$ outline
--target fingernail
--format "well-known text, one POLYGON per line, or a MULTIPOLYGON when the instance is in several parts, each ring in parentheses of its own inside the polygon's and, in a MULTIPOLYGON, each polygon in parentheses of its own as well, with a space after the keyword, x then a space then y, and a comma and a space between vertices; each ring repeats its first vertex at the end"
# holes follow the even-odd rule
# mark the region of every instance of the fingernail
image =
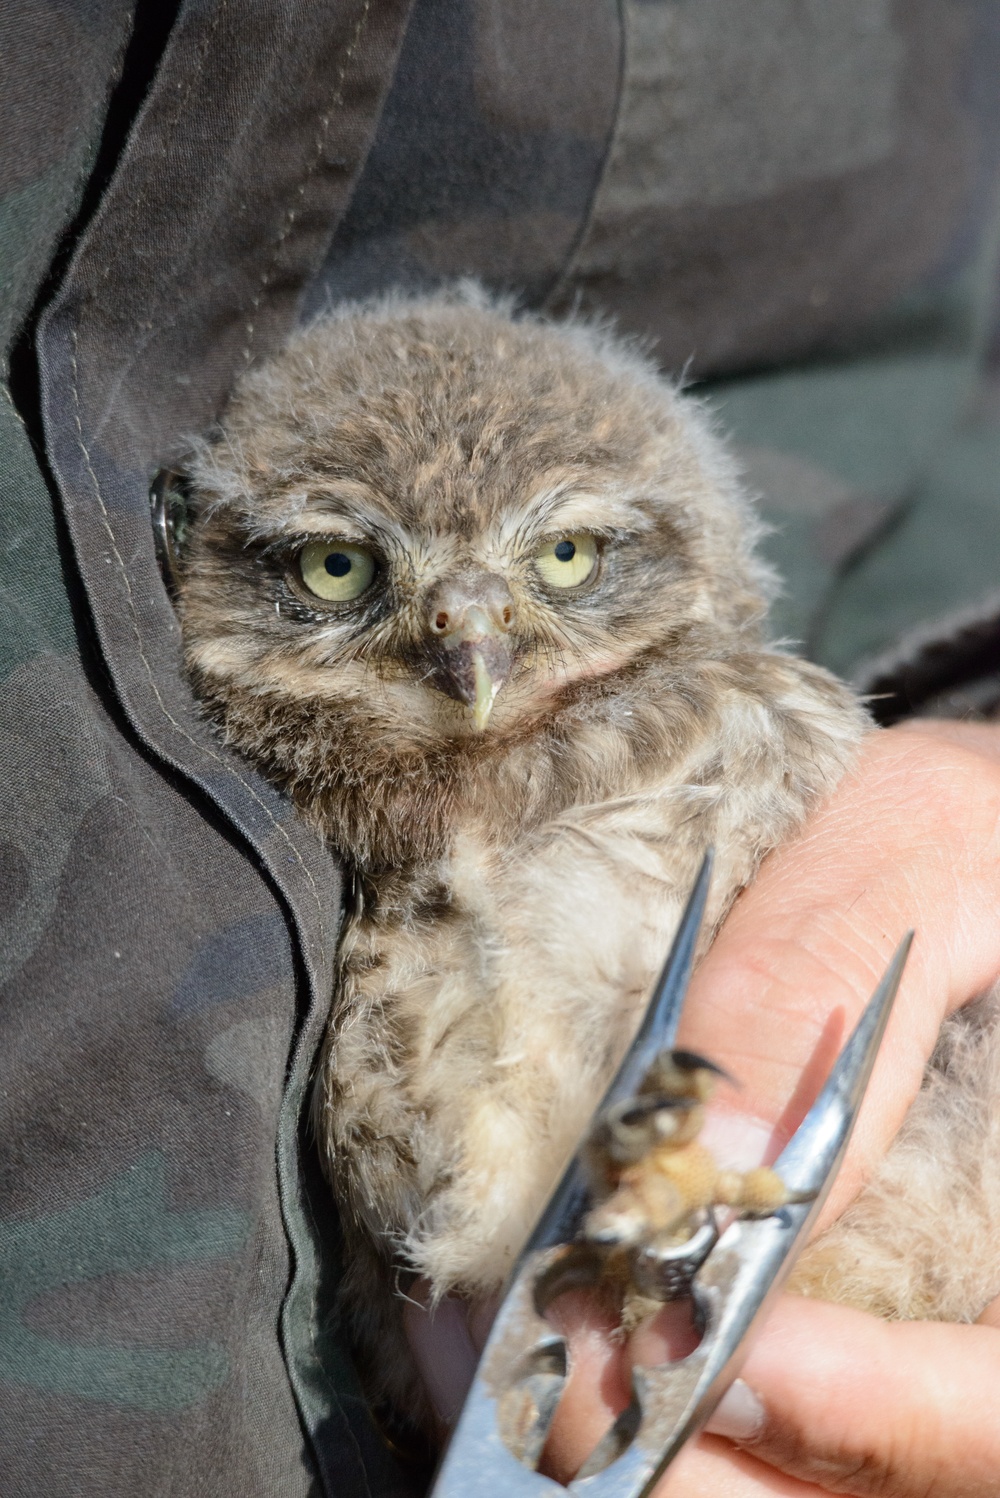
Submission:
POLYGON ((765 1421, 764 1406, 758 1397, 742 1379, 737 1379, 728 1389, 705 1427, 707 1433, 721 1436, 736 1443, 747 1444, 758 1438, 763 1429, 765 1421))

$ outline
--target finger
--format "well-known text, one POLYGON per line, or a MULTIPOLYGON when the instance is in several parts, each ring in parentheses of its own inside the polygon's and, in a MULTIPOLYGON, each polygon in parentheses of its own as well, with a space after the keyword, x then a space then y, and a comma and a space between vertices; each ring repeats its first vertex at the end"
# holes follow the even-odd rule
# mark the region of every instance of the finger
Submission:
POLYGON ((778 1471, 724 1440, 703 1435, 683 1448, 649 1498, 828 1498, 828 1491, 778 1471))
POLYGON ((692 983, 681 1033, 682 1044, 711 1056, 747 1083, 737 1102, 788 1136, 794 1130, 907 927, 918 933, 859 1126, 848 1170, 843 1172, 827 1216, 842 1208, 871 1162, 883 1153, 916 1090, 944 1014, 988 988, 1000 970, 1000 730, 984 729, 975 739, 938 728, 926 732, 911 728, 874 732, 861 748, 857 764, 831 797, 810 817, 801 835, 767 859, 756 882, 737 901, 692 983), (980 752, 987 742, 998 752, 980 752))
MULTIPOLYGON (((633 1354, 621 1336, 610 1336, 611 1319, 590 1294, 574 1293, 562 1297, 552 1318, 570 1345, 570 1375, 549 1435, 541 1465, 542 1473, 566 1484, 575 1474, 630 1398, 630 1377, 633 1354)), ((654 1490, 653 1498, 821 1498, 817 1487, 781 1473, 722 1439, 706 1438, 689 1443, 654 1490)), ((644 1360, 655 1361, 687 1351, 686 1326, 667 1324, 673 1307, 666 1307, 657 1320, 657 1333, 649 1340, 633 1339, 633 1347, 652 1355, 644 1360)))
MULTIPOLYGON (((744 1443, 738 1450, 725 1440, 706 1438, 688 1445, 656 1488, 654 1498, 816 1498, 826 1492, 901 1498, 985 1498, 996 1493, 1000 1458, 1000 1335, 985 1327, 885 1323, 843 1308, 786 1296, 778 1303, 750 1353, 739 1385, 721 1408, 717 1428, 744 1443)), ((631 1366, 659 1364, 688 1350, 672 1306, 627 1342, 608 1335, 614 1318, 589 1295, 578 1293, 563 1297, 553 1318, 571 1344, 571 1375, 546 1448, 543 1470, 564 1483, 570 1479, 629 1400, 631 1366)))
POLYGON ((568 1379, 545 1445, 540 1471, 560 1482, 568 1482, 630 1399, 630 1374, 621 1336, 616 1334, 618 1317, 614 1309, 602 1303, 600 1297, 584 1290, 563 1294, 547 1311, 547 1320, 567 1338, 570 1353, 568 1379))
POLYGON ((727 1396, 709 1427, 735 1438, 745 1452, 800 1481, 863 1498, 995 1498, 1000 1470, 1000 1333, 988 1326, 955 1326, 938 1323, 886 1323, 853 1310, 783 1296, 749 1355, 734 1396, 727 1396))

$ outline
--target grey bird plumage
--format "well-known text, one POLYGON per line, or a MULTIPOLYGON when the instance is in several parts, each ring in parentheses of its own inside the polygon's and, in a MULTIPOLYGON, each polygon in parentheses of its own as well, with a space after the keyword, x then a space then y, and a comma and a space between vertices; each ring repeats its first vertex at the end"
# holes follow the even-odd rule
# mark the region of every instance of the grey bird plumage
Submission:
POLYGON ((196 689, 227 740, 283 788, 351 870, 356 896, 340 942, 338 983, 317 1088, 314 1125, 344 1223, 347 1271, 342 1304, 372 1396, 420 1423, 422 1406, 401 1330, 402 1296, 409 1275, 427 1276, 434 1294, 487 1295, 498 1288, 628 1042, 706 844, 717 849, 711 927, 769 850, 796 830, 813 802, 837 783, 869 723, 848 690, 824 671, 767 643, 764 620, 773 579, 753 551, 758 527, 730 460, 701 407, 660 376, 647 358, 603 328, 524 316, 468 287, 426 299, 395 298, 334 313, 297 334, 282 354, 241 381, 218 432, 196 444, 189 469, 196 511, 179 590, 187 664, 196 689))

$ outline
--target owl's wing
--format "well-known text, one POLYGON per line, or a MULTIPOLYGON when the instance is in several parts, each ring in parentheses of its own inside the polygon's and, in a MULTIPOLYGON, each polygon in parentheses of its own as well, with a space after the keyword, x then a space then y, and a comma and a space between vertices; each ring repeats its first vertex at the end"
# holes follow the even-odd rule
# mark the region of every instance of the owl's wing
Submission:
MULTIPOLYGON (((593 1498, 644 1498, 687 1440, 705 1424, 739 1369, 752 1328, 787 1275, 829 1190, 851 1134, 913 938, 906 935, 814 1104, 773 1167, 789 1189, 792 1203, 766 1218, 733 1220, 720 1236, 711 1213, 689 1239, 674 1249, 641 1251, 658 1262, 643 1266, 641 1293, 664 1300, 689 1296, 695 1300, 704 1331, 698 1347, 681 1362, 633 1370, 633 1398, 570 1485, 569 1492, 585 1492, 593 1498)), ((590 1200, 579 1152, 550 1200, 513 1273, 430 1498, 539 1498, 565 1490, 535 1471, 569 1368, 566 1343, 543 1318, 548 1304, 568 1289, 595 1283, 603 1271, 599 1257, 579 1235, 590 1200)), ((711 859, 707 854, 643 1023, 599 1111, 633 1098, 656 1056, 672 1046, 689 980, 709 887, 711 859)))

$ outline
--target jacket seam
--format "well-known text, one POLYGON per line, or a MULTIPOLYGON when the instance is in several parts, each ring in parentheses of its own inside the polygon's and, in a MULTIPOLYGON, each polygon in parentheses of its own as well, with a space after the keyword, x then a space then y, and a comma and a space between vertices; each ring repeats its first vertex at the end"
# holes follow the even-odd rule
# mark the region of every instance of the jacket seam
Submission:
POLYGON ((145 650, 142 633, 131 584, 83 433, 78 383, 78 335, 75 327, 71 327, 72 350, 70 358, 72 373, 71 385, 77 441, 101 512, 102 523, 108 537, 118 573, 123 584, 138 653, 159 710, 176 732, 197 751, 206 754, 229 773, 248 793, 286 843, 310 885, 317 909, 320 937, 325 947, 326 935, 322 904, 316 882, 286 829, 277 820, 250 783, 241 776, 236 768, 207 744, 199 743, 170 712, 161 694, 145 650))

